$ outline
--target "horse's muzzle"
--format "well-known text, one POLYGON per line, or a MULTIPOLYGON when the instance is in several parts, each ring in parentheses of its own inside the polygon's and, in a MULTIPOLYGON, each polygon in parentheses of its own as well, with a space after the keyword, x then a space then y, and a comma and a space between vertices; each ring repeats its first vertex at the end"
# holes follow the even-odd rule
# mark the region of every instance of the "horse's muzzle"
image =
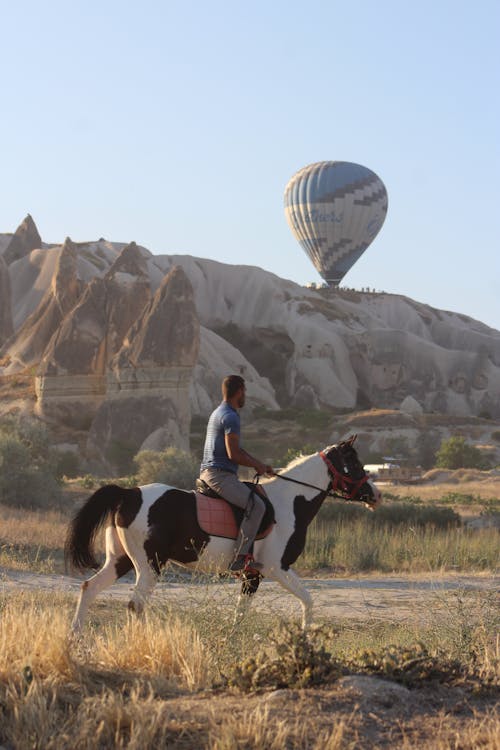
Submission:
POLYGON ((372 490, 372 497, 367 497, 364 501, 366 506, 372 511, 379 507, 382 503, 382 494, 378 488, 373 482, 369 481, 368 483, 372 490))

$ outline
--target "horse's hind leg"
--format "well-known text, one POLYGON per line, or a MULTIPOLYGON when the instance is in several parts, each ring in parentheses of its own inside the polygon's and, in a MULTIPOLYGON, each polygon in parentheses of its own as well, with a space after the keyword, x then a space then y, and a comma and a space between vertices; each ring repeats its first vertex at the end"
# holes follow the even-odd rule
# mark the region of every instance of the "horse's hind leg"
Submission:
POLYGON ((115 527, 109 526, 106 530, 106 560, 104 566, 91 578, 82 584, 78 603, 71 627, 74 634, 78 634, 81 630, 89 607, 98 594, 110 586, 120 577, 132 569, 133 565, 124 550, 116 533, 115 527))
POLYGON ((118 533, 123 546, 127 554, 132 561, 136 574, 136 581, 132 596, 128 604, 129 611, 138 614, 142 614, 146 602, 150 596, 158 580, 158 575, 153 568, 145 550, 143 545, 139 543, 130 534, 126 535, 122 529, 118 526, 118 533))
POLYGON ((145 554, 144 559, 140 558, 140 560, 135 559, 133 560, 136 571, 136 584, 131 598, 128 604, 129 611, 138 614, 142 614, 145 604, 149 598, 157 582, 157 576, 151 567, 145 554))
POLYGON ((240 594, 237 603, 234 620, 235 624, 239 623, 245 615, 248 609, 252 599, 258 588, 262 577, 259 572, 255 571, 256 572, 245 574, 241 584, 240 594))

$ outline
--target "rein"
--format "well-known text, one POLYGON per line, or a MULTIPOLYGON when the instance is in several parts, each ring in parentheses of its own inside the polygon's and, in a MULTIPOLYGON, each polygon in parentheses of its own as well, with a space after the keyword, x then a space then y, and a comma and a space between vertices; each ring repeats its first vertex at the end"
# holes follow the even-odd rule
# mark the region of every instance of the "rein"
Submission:
POLYGON ((359 480, 353 480, 349 477, 341 474, 333 465, 323 451, 320 451, 319 454, 327 466, 328 471, 331 477, 331 481, 326 489, 298 480, 278 474, 274 475, 282 480, 314 489, 328 496, 345 500, 352 501, 355 495, 362 485, 368 481, 368 476, 366 475, 359 480), (354 485, 346 497, 347 490, 341 485, 346 483, 354 485))

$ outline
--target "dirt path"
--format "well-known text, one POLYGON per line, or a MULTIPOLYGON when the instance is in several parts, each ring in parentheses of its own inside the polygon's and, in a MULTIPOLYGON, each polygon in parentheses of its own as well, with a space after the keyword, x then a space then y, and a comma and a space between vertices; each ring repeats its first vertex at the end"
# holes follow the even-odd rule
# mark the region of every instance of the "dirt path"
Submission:
MULTIPOLYGON (((372 576, 341 578, 302 578, 313 597, 316 620, 327 620, 331 618, 371 619, 424 622, 430 614, 434 619, 438 611, 446 613, 452 600, 467 592, 490 591, 493 595, 500 590, 500 577, 488 575, 433 575, 425 576, 372 576)), ((216 603, 223 607, 233 607, 240 587, 236 582, 197 577, 192 579, 183 573, 172 573, 158 584, 153 595, 153 604, 159 606, 176 601, 184 605, 198 606, 205 602, 216 603)), ((17 591, 41 591, 74 594, 76 598, 82 579, 63 575, 46 575, 0 568, 0 594, 17 591)), ((254 600, 254 606, 257 610, 290 616, 300 615, 299 601, 275 583, 263 581, 254 600)), ((130 576, 102 594, 100 600, 109 597, 125 602, 130 596, 133 580, 130 576)))

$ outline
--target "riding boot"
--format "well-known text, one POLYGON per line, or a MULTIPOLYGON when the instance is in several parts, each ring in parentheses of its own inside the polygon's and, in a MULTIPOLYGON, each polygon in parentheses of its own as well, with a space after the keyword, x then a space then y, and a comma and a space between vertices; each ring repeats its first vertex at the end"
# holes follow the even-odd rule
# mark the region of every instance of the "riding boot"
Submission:
POLYGON ((250 495, 238 535, 238 543, 235 549, 236 557, 229 569, 234 572, 251 569, 258 570, 263 567, 260 563, 254 562, 252 553, 254 541, 265 512, 265 504, 253 491, 250 495))

